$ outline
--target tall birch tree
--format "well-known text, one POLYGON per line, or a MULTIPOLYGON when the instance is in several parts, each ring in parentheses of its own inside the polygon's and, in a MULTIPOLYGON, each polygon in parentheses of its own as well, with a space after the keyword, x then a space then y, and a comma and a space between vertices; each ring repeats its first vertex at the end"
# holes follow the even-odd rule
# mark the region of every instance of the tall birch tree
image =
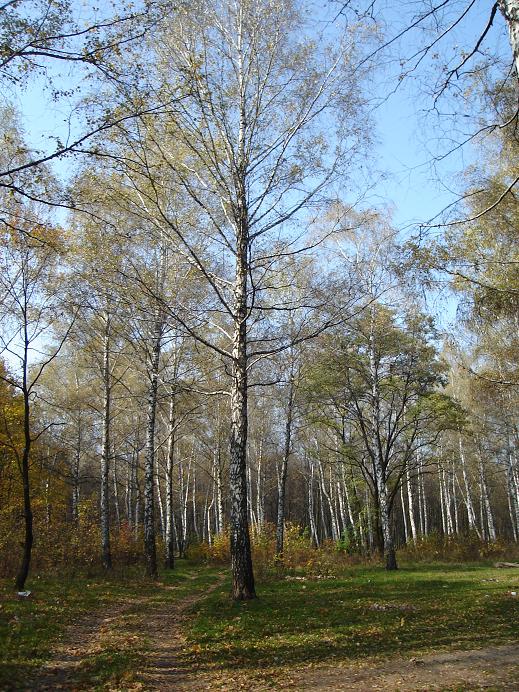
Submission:
MULTIPOLYGON (((361 152, 368 132, 363 126, 363 102, 359 87, 360 69, 355 72, 358 34, 348 31, 339 44, 315 25, 309 26, 304 4, 290 1, 201 0, 191 7, 178 9, 169 28, 155 44, 158 79, 166 103, 175 103, 167 118, 143 119, 141 125, 126 134, 135 149, 146 141, 146 154, 133 155, 126 172, 148 208, 152 208, 210 293, 198 308, 176 309, 174 317, 190 335, 222 356, 229 367, 231 412, 230 431, 230 524, 233 597, 238 600, 255 598, 248 522, 246 461, 249 376, 256 361, 287 347, 295 340, 272 320, 266 326, 265 317, 287 308, 284 265, 314 242, 305 233, 310 221, 309 210, 317 207, 361 152), (167 189, 177 188, 198 211, 198 221, 192 227, 168 201, 167 189)), ((304 310, 307 316, 295 341, 310 337, 314 328, 309 317, 316 302, 307 297, 288 302, 292 310, 304 310)))

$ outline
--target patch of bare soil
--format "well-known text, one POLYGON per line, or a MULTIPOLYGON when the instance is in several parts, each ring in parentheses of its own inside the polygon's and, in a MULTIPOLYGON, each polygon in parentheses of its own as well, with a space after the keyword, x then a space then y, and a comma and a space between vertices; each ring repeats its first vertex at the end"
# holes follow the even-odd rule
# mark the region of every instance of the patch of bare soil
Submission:
POLYGON ((365 692, 377 690, 406 692, 460 690, 491 690, 503 692, 519 692, 519 645, 496 646, 479 650, 457 651, 430 655, 417 658, 395 660, 371 667, 355 668, 342 664, 324 667, 308 668, 291 676, 291 682, 286 686, 280 684, 278 689, 288 689, 320 691, 346 691, 353 690, 365 692))

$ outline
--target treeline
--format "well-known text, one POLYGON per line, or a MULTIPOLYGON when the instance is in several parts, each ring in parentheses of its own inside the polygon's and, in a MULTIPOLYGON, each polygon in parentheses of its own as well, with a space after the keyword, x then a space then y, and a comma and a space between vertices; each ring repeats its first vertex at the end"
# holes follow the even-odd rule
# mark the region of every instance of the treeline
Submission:
POLYGON ((378 39, 361 22, 338 36, 333 23, 319 34, 298 2, 207 2, 154 16, 152 25, 102 62, 102 86, 85 101, 92 114, 111 108, 112 124, 95 129, 71 151, 83 157, 65 191, 42 161, 36 165, 13 109, 5 109, 3 162, 11 181, 3 187, 0 283, 2 293, 1 452, 0 485, 3 563, 11 573, 18 543, 24 544, 15 584, 22 590, 29 571, 35 537, 41 560, 91 562, 94 550, 107 571, 116 560, 143 558, 148 576, 157 577, 159 559, 170 569, 191 544, 229 533, 234 599, 255 597, 250 539, 268 523, 276 524, 276 560, 283 561, 285 523, 295 523, 318 546, 329 540, 351 552, 384 554, 387 569, 396 569, 396 547, 431 534, 476 534, 481 541, 519 539, 519 487, 517 397, 517 206, 509 185, 516 172, 516 85, 493 85, 509 117, 491 141, 492 174, 467 191, 467 223, 454 223, 439 241, 415 242, 399 236, 386 213, 359 203, 363 193, 355 176, 371 146, 367 91, 378 39), (425 301, 448 276, 451 297, 461 297, 455 334, 438 333, 425 301))

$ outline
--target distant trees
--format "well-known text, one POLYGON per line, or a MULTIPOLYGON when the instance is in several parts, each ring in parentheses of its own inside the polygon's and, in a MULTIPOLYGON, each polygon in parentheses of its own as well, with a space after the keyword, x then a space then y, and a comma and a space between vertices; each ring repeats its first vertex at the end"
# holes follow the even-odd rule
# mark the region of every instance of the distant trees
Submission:
POLYGON ((444 380, 445 367, 437 357, 432 341, 431 325, 423 316, 410 314, 398 325, 396 314, 384 306, 372 304, 365 315, 351 322, 345 332, 333 332, 321 343, 322 355, 315 359, 311 373, 309 397, 311 414, 331 435, 330 445, 336 449, 336 463, 353 464, 359 468, 372 496, 377 529, 376 538, 379 549, 385 553, 387 569, 395 569, 396 565, 391 518, 399 490, 408 478, 416 478, 423 468, 423 460, 435 447, 442 431, 449 423, 454 411, 453 405, 441 391, 444 380))

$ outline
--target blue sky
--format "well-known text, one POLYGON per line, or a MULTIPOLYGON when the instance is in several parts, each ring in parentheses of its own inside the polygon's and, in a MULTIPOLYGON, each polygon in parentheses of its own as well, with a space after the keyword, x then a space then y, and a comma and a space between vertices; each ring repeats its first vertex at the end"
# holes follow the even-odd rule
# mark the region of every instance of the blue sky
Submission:
MULTIPOLYGON (((459 185, 461 171, 475 160, 474 151, 469 147, 464 147, 434 170, 431 163, 432 156, 439 151, 435 140, 438 134, 432 120, 424 120, 423 111, 431 106, 431 98, 423 92, 427 87, 427 72, 457 56, 462 47, 473 45, 488 16, 490 4, 485 0, 480 0, 457 30, 450 33, 434 52, 438 54, 437 60, 427 58, 402 84, 394 94, 385 100, 386 95, 394 90, 399 69, 398 56, 410 56, 428 37, 420 33, 407 34, 398 45, 392 46, 391 53, 383 53, 380 61, 385 63, 377 81, 372 82, 375 100, 383 101, 373 112, 378 143, 374 155, 377 170, 384 176, 369 197, 373 204, 390 207, 393 211, 395 224, 406 229, 411 222, 428 220, 454 199, 452 190, 459 185)), ((75 97, 52 100, 50 91, 40 81, 32 80, 27 89, 17 94, 15 100, 21 113, 29 141, 35 148, 49 148, 49 136, 57 136, 63 139, 80 131, 74 120, 73 110, 75 97)), ((406 1, 379 0, 376 5, 385 21, 385 36, 390 37, 409 22, 419 3, 406 1)), ((497 16, 495 29, 488 39, 491 50, 506 54, 509 49, 503 21, 497 16)), ((78 74, 59 64, 60 72, 57 81, 67 87, 81 85, 78 74)), ((461 0, 452 0, 453 11, 466 4, 461 0)), ((58 171, 65 172, 70 164, 64 162, 56 165, 58 171)), ((460 105, 458 101, 450 106, 453 110, 460 105)), ((58 74, 57 68, 53 67, 55 79, 58 74)))

